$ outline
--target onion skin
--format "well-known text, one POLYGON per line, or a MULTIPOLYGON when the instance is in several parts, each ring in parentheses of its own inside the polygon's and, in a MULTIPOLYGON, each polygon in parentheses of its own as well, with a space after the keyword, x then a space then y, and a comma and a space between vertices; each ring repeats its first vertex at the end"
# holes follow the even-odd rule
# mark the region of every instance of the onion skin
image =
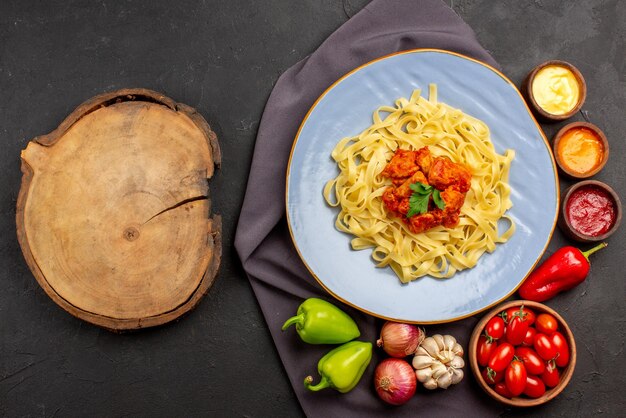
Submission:
POLYGON ((382 326, 380 337, 377 341, 377 345, 382 348, 389 356, 397 358, 403 358, 415 353, 416 349, 423 340, 425 336, 424 332, 414 325, 388 321, 382 326))
POLYGON ((384 401, 392 405, 401 405, 409 401, 415 393, 417 384, 417 380, 415 371, 407 361, 396 358, 388 358, 380 362, 376 368, 374 376, 374 383, 377 394, 384 401))

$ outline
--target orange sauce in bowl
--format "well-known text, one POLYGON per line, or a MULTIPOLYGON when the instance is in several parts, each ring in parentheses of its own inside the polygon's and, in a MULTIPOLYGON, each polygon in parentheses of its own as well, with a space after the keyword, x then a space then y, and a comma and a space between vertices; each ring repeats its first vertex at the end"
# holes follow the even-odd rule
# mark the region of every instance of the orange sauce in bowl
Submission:
POLYGON ((601 139, 592 129, 582 127, 573 128, 565 132, 560 139, 557 148, 558 157, 562 165, 570 171, 577 174, 583 175, 596 169, 603 159, 605 150, 601 139))

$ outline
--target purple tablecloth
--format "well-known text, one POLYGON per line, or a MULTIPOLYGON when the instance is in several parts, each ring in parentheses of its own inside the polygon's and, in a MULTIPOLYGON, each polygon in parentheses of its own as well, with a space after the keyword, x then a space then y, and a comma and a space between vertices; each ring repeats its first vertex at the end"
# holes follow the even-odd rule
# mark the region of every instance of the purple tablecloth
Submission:
MULTIPOLYGON (((325 292, 305 268, 293 246, 286 223, 285 192, 285 176, 290 150, 298 128, 306 113, 320 95, 335 81, 349 71, 376 58, 399 51, 420 48, 437 48, 458 52, 498 66, 477 41, 472 30, 441 0, 374 0, 335 32, 312 54, 286 71, 278 80, 266 105, 259 129, 245 197, 236 233, 235 244, 292 385, 306 415, 323 417, 412 416, 418 414, 429 417, 474 416, 481 417, 497 415, 503 408, 484 394, 474 381, 468 364, 465 369, 466 377, 461 383, 448 389, 431 392, 419 387, 415 397, 403 407, 389 407, 378 399, 373 388, 373 372, 376 364, 385 355, 377 350, 359 385, 348 394, 341 394, 330 389, 315 393, 304 390, 303 378, 310 373, 317 378, 317 360, 333 347, 308 345, 302 342, 293 329, 283 334, 280 329, 284 321, 294 313, 303 299, 314 296, 325 298, 340 306, 356 320, 362 333, 360 340, 375 342, 382 321, 343 305, 325 292)), ((454 335, 465 347, 476 319, 470 318, 456 323, 427 327, 428 335, 438 332, 454 335)))

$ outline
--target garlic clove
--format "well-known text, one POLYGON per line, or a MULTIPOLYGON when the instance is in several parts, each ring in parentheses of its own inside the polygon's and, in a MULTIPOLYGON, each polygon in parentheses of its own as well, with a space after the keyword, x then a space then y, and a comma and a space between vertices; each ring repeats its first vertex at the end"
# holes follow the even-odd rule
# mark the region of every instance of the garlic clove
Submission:
POLYGON ((453 368, 460 369, 464 367, 465 363, 462 357, 458 356, 455 356, 449 364, 449 366, 453 368))
POLYGON ((430 367, 433 369, 433 378, 437 379, 444 374, 447 373, 447 367, 441 363, 437 362, 430 367))
POLYGON ((452 352, 459 356, 463 356, 464 355, 464 351, 462 346, 458 343, 456 343, 453 348, 452 352))
POLYGON ((433 372, 431 368, 424 368, 426 369, 421 369, 416 371, 416 376, 418 381, 422 383, 424 383, 430 379, 432 378, 432 374, 433 372))
POLYGON ((412 361, 412 364, 413 368, 418 370, 421 369, 426 368, 430 368, 434 361, 430 356, 426 355, 415 355, 412 361))
POLYGON ((426 349, 424 347, 420 346, 416 351, 415 354, 416 356, 420 356, 422 355, 431 357, 430 356, 430 355, 426 349))
POLYGON ((436 358, 438 357, 439 349, 437 344, 433 337, 427 337, 422 343, 421 347, 424 348, 431 357, 436 358))
POLYGON ((436 341, 439 351, 441 351, 445 349, 444 338, 443 336, 439 334, 436 334, 431 337, 436 341))
POLYGON ((452 378, 451 373, 447 372, 441 376, 437 379, 437 386, 443 389, 447 389, 452 383, 452 378))
POLYGON ((452 384, 455 385, 459 383, 463 378, 464 377, 464 373, 463 370, 459 369, 452 369, 452 373, 451 380, 452 384))
POLYGON ((446 335, 443 337, 445 348, 446 350, 450 352, 453 351, 454 348, 457 343, 456 339, 452 336, 450 335, 446 335))
POLYGON ((434 379, 432 378, 423 383, 423 385, 426 389, 433 390, 437 388, 438 386, 437 381, 434 379))

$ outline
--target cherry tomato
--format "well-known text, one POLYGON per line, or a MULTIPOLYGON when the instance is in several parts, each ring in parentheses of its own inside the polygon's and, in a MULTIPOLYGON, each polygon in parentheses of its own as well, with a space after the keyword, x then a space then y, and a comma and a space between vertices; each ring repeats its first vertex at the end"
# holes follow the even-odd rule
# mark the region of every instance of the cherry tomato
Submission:
POLYGON ((527 372, 522 361, 518 360, 513 360, 506 369, 505 374, 505 380, 506 386, 512 396, 517 396, 523 393, 524 389, 526 385, 527 377, 527 372))
POLYGON ((478 362, 480 366, 487 366, 488 363, 491 356, 498 346, 497 341, 489 341, 488 338, 483 335, 481 335, 478 340, 476 354, 478 362))
POLYGON ((495 316, 489 320, 485 328, 485 332, 487 336, 493 339, 500 339, 504 335, 505 329, 505 324, 503 319, 499 316, 495 316))
POLYGON ((546 387, 543 381, 539 378, 535 376, 527 376, 526 385, 523 391, 524 394, 532 398, 537 398, 542 396, 546 392, 546 387))
POLYGON ((500 382, 504 379, 504 373, 502 372, 494 372, 492 369, 490 374, 488 368, 484 368, 481 373, 481 377, 482 376, 484 381, 489 385, 493 385, 500 382))
POLYGON ((539 356, 545 360, 551 360, 555 358, 557 354, 557 349, 550 338, 546 335, 541 333, 537 333, 534 338, 533 346, 536 352, 539 356))
POLYGON ((494 388, 495 391, 502 396, 508 398, 512 398, 511 394, 507 388, 505 383, 504 382, 500 382, 495 385, 494 388))
POLYGON ((488 362, 488 367, 496 372, 501 372, 505 370, 510 363, 514 356, 514 348, 511 344, 504 342, 497 347, 492 354, 488 362))
POLYGON ((541 375, 545 369, 544 361, 532 348, 520 346, 515 349, 515 356, 519 358, 523 362, 528 374, 531 375, 541 375))
POLYGON ((522 340, 522 345, 530 347, 533 347, 534 337, 536 335, 536 331, 534 327, 529 327, 523 341, 522 340))
POLYGON ((531 310, 527 308, 524 308, 523 311, 525 313, 525 317, 526 321, 530 324, 528 325, 531 326, 536 323, 536 314, 531 310))
POLYGON ((561 333, 557 331, 552 334, 550 338, 553 344, 557 350, 557 356, 555 360, 556 365, 560 367, 565 367, 569 362, 570 358, 570 354, 568 342, 565 338, 561 333))
POLYGON ((555 317, 550 314, 542 313, 537 316, 535 327, 538 333, 543 333, 549 335, 557 331, 558 327, 558 323, 555 317))
POLYGON ((512 319, 509 322, 506 328, 506 341, 515 346, 520 345, 523 341, 529 328, 529 323, 519 315, 514 315, 512 319))
POLYGON ((508 324, 517 312, 517 315, 522 315, 524 319, 528 322, 529 326, 531 326, 535 323, 536 315, 533 311, 525 307, 522 306, 518 307, 512 307, 507 309, 503 314, 505 317, 505 322, 508 324))
POLYGON ((557 386, 560 380, 560 376, 558 370, 551 362, 547 362, 545 370, 542 374, 541 377, 546 386, 551 388, 557 386))

